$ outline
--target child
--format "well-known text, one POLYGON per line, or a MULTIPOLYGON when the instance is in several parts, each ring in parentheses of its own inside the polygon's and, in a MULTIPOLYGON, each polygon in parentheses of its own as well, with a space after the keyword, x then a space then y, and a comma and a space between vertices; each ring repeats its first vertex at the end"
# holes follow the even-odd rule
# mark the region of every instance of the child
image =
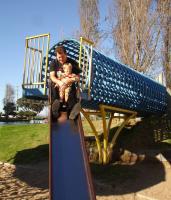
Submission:
POLYGON ((65 105, 67 104, 69 95, 71 91, 71 86, 73 82, 73 81, 78 83, 79 79, 78 75, 77 75, 73 73, 72 72, 72 67, 71 63, 66 63, 64 64, 63 65, 63 69, 64 73, 60 72, 59 74, 58 72, 58 81, 59 79, 62 83, 60 87, 59 88, 60 103, 61 102, 65 103, 63 104, 65 105))

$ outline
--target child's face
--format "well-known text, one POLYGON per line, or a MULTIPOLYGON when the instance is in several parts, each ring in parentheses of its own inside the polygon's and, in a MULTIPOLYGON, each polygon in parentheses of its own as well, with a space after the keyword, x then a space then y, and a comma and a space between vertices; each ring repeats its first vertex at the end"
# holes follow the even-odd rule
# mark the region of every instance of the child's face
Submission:
POLYGON ((64 68, 64 73, 67 75, 71 74, 72 70, 72 66, 68 65, 64 65, 63 70, 64 68))

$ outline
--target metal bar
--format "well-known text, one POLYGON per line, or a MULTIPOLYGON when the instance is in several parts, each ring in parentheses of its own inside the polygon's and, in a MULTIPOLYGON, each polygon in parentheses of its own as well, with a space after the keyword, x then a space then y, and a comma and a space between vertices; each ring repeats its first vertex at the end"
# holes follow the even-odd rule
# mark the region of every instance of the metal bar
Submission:
POLYGON ((83 37, 80 37, 81 40, 90 44, 93 45, 94 43, 90 40, 83 37))
MULTIPOLYGON (((80 36, 80 45, 79 58, 79 67, 81 70, 81 65, 82 51, 82 38, 80 36)), ((82 88, 83 81, 82 79, 82 83, 81 84, 79 79, 78 85, 82 88)), ((82 71, 82 73, 83 73, 83 72, 82 71)))
POLYGON ((42 53, 39 53, 38 56, 38 69, 37 78, 37 82, 45 82, 41 80, 41 72, 40 74, 41 70, 41 62, 43 55, 42 57, 42 53))
MULTIPOLYGON (((33 81, 33 75, 34 69, 33 71, 34 67, 34 51, 31 51, 31 56, 32 54, 31 58, 31 62, 30 71, 30 83, 34 82, 33 81)), ((34 46, 35 39, 33 40, 33 44, 34 46)))
POLYGON ((95 115, 101 115, 101 112, 99 111, 95 112, 97 111, 91 112, 93 111, 86 111, 86 113, 90 115, 90 114, 95 115))
POLYGON ((106 114, 105 110, 104 105, 101 105, 99 106, 101 111, 103 124, 103 133, 104 137, 103 144, 103 162, 105 165, 108 161, 107 154, 108 138, 107 132, 106 121, 106 114))
POLYGON ((31 47, 27 47, 30 49, 34 51, 38 51, 38 52, 42 53, 42 51, 38 49, 31 47))
POLYGON ((138 113, 136 112, 125 109, 123 109, 111 106, 105 105, 103 105, 104 109, 106 109, 116 111, 123 113, 131 113, 129 114, 138 113))
MULTIPOLYGON (((32 78, 32 82, 36 81, 34 80, 35 72, 35 51, 33 51, 33 65, 32 78)), ((36 46, 36 42, 34 38, 33 43, 33 45, 36 46)))
POLYGON ((29 66, 30 68, 30 49, 27 50, 29 50, 28 53, 28 60, 27 64, 28 62, 27 69, 27 83, 29 83, 30 70, 29 66))
POLYGON ((92 53, 93 49, 92 48, 92 44, 91 47, 91 52, 89 66, 89 77, 88 90, 88 98, 90 99, 91 86, 92 78, 92 53))
POLYGON ((121 131, 130 119, 136 116, 136 113, 135 113, 131 114, 131 115, 126 118, 128 119, 125 119, 125 120, 117 130, 112 139, 111 144, 110 142, 110 147, 108 148, 112 149, 116 142, 116 140, 118 137, 121 131))
POLYGON ((115 143, 118 136, 123 128, 129 120, 137 115, 137 112, 132 111, 124 109, 122 109, 106 105, 100 104, 102 105, 99 105, 102 117, 103 125, 103 133, 104 137, 103 142, 103 163, 106 164, 109 162, 110 157, 112 150, 113 147, 115 143), (114 119, 114 114, 115 113, 111 114, 111 117, 108 123, 108 127, 107 129, 106 120, 106 111, 120 111, 122 113, 127 113, 131 115, 121 124, 121 125, 117 130, 113 137, 111 142, 109 146, 108 144, 108 140, 110 128, 113 117, 114 119))
POLYGON ((47 80, 47 76, 48 62, 48 55, 50 40, 50 33, 48 36, 48 41, 46 51, 46 60, 45 73, 45 79, 44 92, 44 96, 46 94, 46 90, 47 80))
POLYGON ((80 37, 80 45, 79 58, 79 68, 81 68, 81 64, 82 52, 82 37, 80 37))
MULTIPOLYGON (((83 74, 84 72, 83 77, 87 77, 87 61, 85 59, 86 51, 85 50, 85 46, 83 46, 83 62, 84 60, 83 65, 84 67, 83 74)), ((86 82, 83 82, 82 80, 83 85, 82 89, 84 90, 85 88, 86 82)))
MULTIPOLYGON (((40 55, 40 65, 39 78, 40 82, 41 81, 42 73, 42 66, 43 68, 42 64, 43 54, 43 50, 42 53, 40 55)), ((41 49, 44 49, 44 38, 43 36, 43 40, 42 44, 41 49)))
POLYGON ((32 39, 37 38, 44 37, 49 35, 49 33, 45 34, 42 34, 34 36, 28 37, 25 38, 27 39, 32 39))
POLYGON ((40 55, 39 59, 40 57, 39 62, 39 81, 41 81, 41 71, 42 59, 43 55, 42 57, 42 53, 40 53, 40 55))
POLYGON ((79 65, 80 69, 82 66, 82 76, 81 89, 84 90, 85 88, 88 89, 88 97, 90 100, 90 94, 92 73, 92 46, 94 43, 86 38, 80 37, 80 44, 79 61, 79 65), (87 83, 86 79, 87 81, 88 79, 88 85, 87 83), (86 55, 87 57, 85 60, 86 55), (83 63, 82 61, 83 59, 83 63))
POLYGON ((89 117, 89 114, 85 111, 82 109, 81 108, 81 112, 87 120, 94 134, 96 141, 98 151, 99 155, 99 162, 102 163, 102 151, 100 141, 98 137, 98 133, 94 125, 89 117))
MULTIPOLYGON (((38 77, 37 79, 38 69, 38 57, 39 51, 35 52, 35 74, 34 75, 36 83, 38 80, 37 81, 38 77)), ((39 41, 39 39, 36 43, 37 48, 38 47, 39 41)))
POLYGON ((26 75, 27 75, 26 72, 26 62, 27 48, 27 40, 25 40, 25 51, 24 56, 25 54, 24 59, 24 66, 23 79, 23 85, 25 83, 26 75))
POLYGON ((112 121, 112 120, 114 117, 114 113, 112 112, 108 123, 107 134, 108 137, 109 135, 110 129, 112 121))

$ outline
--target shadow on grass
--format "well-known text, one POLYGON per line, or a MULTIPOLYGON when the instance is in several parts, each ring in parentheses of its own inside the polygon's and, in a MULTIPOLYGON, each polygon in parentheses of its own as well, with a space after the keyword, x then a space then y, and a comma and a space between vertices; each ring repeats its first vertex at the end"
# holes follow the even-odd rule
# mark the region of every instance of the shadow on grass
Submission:
POLYGON ((44 189, 48 189, 49 186, 48 185, 49 174, 48 165, 49 149, 49 145, 47 144, 45 145, 41 145, 35 148, 31 149, 27 149, 17 152, 16 156, 14 158, 14 164, 16 164, 16 169, 13 174, 14 176, 15 177, 32 187, 36 187, 44 189))
POLYGON ((125 194, 134 193, 144 189, 146 189, 159 183, 163 181, 165 181, 165 171, 164 167, 162 163, 156 159, 154 159, 149 161, 145 160, 136 164, 132 165, 114 164, 112 164, 105 166, 97 164, 91 164, 91 170, 95 181, 96 195, 107 195, 121 195, 125 194))
POLYGON ((12 159, 14 159, 13 163, 16 164, 35 164, 39 162, 46 161, 48 160, 49 154, 49 145, 47 144, 43 145, 41 145, 31 149, 27 149, 20 151, 18 151, 14 158, 12 159))

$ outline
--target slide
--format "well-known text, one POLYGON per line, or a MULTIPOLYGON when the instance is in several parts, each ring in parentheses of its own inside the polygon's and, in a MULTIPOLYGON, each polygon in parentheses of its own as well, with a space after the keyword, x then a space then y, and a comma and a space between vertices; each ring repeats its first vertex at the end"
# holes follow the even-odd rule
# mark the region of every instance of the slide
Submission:
POLYGON ((87 156, 86 152, 85 147, 83 132, 81 120, 80 116, 75 122, 71 120, 66 120, 62 123, 52 123, 51 128, 51 133, 50 156, 50 198, 53 200, 92 200, 96 199, 93 187, 87 156))

